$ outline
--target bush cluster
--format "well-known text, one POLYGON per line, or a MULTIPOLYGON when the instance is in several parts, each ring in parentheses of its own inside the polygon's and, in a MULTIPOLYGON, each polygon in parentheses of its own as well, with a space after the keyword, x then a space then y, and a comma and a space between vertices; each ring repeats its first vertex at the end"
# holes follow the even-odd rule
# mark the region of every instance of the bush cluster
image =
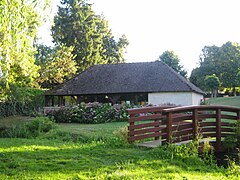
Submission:
POLYGON ((9 92, 9 94, 8 98, 1 101, 0 99, 0 117, 6 117, 16 115, 35 115, 39 110, 39 108, 42 108, 44 103, 43 92, 43 90, 31 88, 21 87, 13 87, 15 86, 11 87, 11 92, 9 92))
POLYGON ((233 134, 226 137, 225 138, 223 143, 225 147, 230 149, 239 148, 240 146, 240 120, 239 120, 234 124, 233 129, 234 127, 234 132, 233 134))
POLYGON ((84 123, 89 124, 104 123, 109 122, 126 121, 128 117, 126 110, 126 109, 130 107, 126 105, 114 105, 97 103, 95 102, 96 103, 91 103, 85 104, 83 103, 73 107, 61 109, 57 111, 52 111, 48 113, 48 116, 52 116, 55 120, 56 122, 61 123, 84 123))
POLYGON ((11 127, 1 127, 0 132, 0 137, 11 138, 34 138, 40 136, 40 135, 48 132, 53 129, 56 129, 57 126, 50 118, 46 117, 38 117, 29 122, 11 127))

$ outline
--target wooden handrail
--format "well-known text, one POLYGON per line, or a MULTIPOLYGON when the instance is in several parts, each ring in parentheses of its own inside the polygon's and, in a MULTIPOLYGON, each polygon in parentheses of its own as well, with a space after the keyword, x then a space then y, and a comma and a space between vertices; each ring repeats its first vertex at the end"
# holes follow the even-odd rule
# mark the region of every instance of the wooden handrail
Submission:
POLYGON ((153 137, 155 140, 160 138, 161 141, 171 143, 176 142, 180 142, 184 140, 192 140, 197 138, 201 133, 203 138, 204 137, 216 138, 216 150, 220 150, 222 146, 222 138, 233 132, 232 126, 231 122, 235 122, 240 120, 240 108, 236 107, 228 106, 214 106, 212 105, 208 106, 195 106, 173 107, 155 107, 141 108, 128 110, 129 115, 129 144, 137 140, 144 140, 142 139, 153 137), (203 120, 208 119, 215 119, 214 122, 207 122, 203 120), (222 119, 229 119, 229 122, 222 122, 222 119), (226 114, 226 112, 234 113, 232 114, 226 114), (224 111, 224 114, 221 113, 224 111))

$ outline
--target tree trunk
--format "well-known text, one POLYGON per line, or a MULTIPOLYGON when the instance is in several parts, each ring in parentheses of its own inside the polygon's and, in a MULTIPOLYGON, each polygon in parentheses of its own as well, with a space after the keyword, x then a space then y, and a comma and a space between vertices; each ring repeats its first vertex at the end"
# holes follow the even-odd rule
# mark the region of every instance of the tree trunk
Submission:
POLYGON ((233 95, 236 96, 236 89, 237 88, 233 87, 233 95))
POLYGON ((211 98, 215 97, 213 96, 214 94, 214 90, 212 90, 211 93, 211 98))
POLYGON ((217 96, 217 89, 214 89, 214 98, 218 97, 217 96))

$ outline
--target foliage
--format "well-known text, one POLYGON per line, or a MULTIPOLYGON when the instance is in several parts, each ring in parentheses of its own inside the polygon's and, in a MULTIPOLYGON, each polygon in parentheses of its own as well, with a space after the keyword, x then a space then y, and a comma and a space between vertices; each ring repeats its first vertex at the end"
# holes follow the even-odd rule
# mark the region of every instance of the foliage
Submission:
POLYGON ((116 105, 112 106, 108 104, 92 103, 85 104, 83 103, 71 108, 66 108, 51 112, 47 115, 52 116, 53 116, 57 123, 58 122, 62 122, 83 123, 91 124, 98 123, 103 123, 121 121, 126 121, 128 116, 126 112, 127 105, 116 105))
POLYGON ((178 56, 172 51, 166 51, 164 52, 163 53, 163 54, 159 56, 159 60, 165 63, 172 68, 178 73, 184 77, 188 76, 187 75, 187 71, 184 68, 180 63, 180 60, 178 56))
POLYGON ((204 139, 204 140, 201 151, 200 156, 206 164, 215 164, 216 162, 214 156, 214 148, 210 143, 208 138, 206 139, 204 139))
POLYGON ((43 94, 43 90, 31 88, 21 87, 15 86, 17 85, 11 85, 7 95, 8 99, 4 101, 0 101, 0 117, 5 117, 15 115, 26 115, 31 116, 29 115, 34 115, 38 112, 40 108, 42 108, 44 103, 43 94))
POLYGON ((46 117, 38 117, 28 122, 14 126, 10 127, 2 128, 1 134, 0 135, 1 137, 20 138, 32 138, 40 136, 40 135, 48 132, 53 129, 56 129, 57 126, 56 125, 52 120, 46 117))
POLYGON ((214 97, 216 97, 216 92, 217 90, 220 86, 220 82, 218 77, 214 74, 213 75, 207 76, 206 76, 204 80, 206 85, 206 87, 208 87, 212 92, 212 97, 214 93, 214 97))
POLYGON ((36 59, 35 64, 41 66, 47 63, 48 62, 53 60, 52 54, 54 53, 55 49, 55 48, 41 44, 36 44, 35 46, 37 50, 37 54, 36 52, 35 57, 36 59))
POLYGON ((39 48, 41 55, 39 53, 39 58, 37 62, 40 63, 41 68, 39 71, 40 76, 37 80, 38 83, 44 88, 52 88, 57 85, 61 84, 65 81, 69 79, 76 73, 77 69, 76 64, 74 60, 74 55, 72 54, 73 50, 73 47, 67 47, 64 45, 60 45, 52 49, 40 46, 39 48), (44 54, 44 53, 43 49, 47 49, 45 51, 52 54, 44 54))
POLYGON ((206 76, 214 74, 218 77, 223 87, 233 88, 239 86, 240 86, 239 82, 240 68, 239 70, 240 64, 240 45, 236 43, 227 42, 220 47, 216 46, 205 46, 202 51, 199 62, 199 67, 195 68, 192 72, 190 77, 190 81, 196 85, 203 89, 207 89, 207 88, 204 83, 204 80, 206 76))
POLYGON ((102 16, 96 15, 91 6, 87 1, 83 0, 61 0, 61 6, 59 6, 57 14, 54 18, 54 24, 52 28, 52 36, 56 45, 65 44, 69 47, 71 46, 74 47, 73 52, 77 64, 79 69, 77 70, 80 72, 90 67, 95 64, 99 64, 114 63, 124 62, 123 53, 124 55, 124 50, 128 44, 128 42, 125 36, 122 36, 117 42, 114 38, 111 31, 108 27, 108 23, 102 16))
POLYGON ((38 75, 38 66, 34 64, 35 58, 34 59, 35 49, 33 45, 36 37, 37 32, 37 28, 40 24, 41 20, 41 16, 39 13, 40 6, 37 5, 41 4, 46 1, 35 0, 37 1, 21 0, 2 0, 0 3, 0 15, 1 13, 0 22, 0 82, 1 86, 0 92, 1 96, 5 97, 5 93, 9 90, 9 84, 16 84, 20 86, 33 86, 33 81, 38 75))
POLYGON ((239 148, 240 146, 240 120, 238 120, 234 125, 234 134, 230 135, 226 137, 225 136, 224 142, 224 146, 230 149, 237 148, 239 148))
POLYGON ((113 134, 119 138, 121 140, 126 143, 128 142, 128 126, 123 126, 125 127, 122 127, 114 131, 113 134))

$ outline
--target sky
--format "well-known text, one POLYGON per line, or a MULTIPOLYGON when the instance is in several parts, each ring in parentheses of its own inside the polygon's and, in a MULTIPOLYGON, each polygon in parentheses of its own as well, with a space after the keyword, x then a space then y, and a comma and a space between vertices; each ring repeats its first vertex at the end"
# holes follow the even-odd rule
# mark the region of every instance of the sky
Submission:
MULTIPOLYGON (((182 64, 190 75, 191 70, 196 67, 202 49, 206 46, 210 46, 215 45, 220 46, 228 41, 240 43, 240 0, 89 0, 93 5, 93 10, 98 14, 103 14, 105 18, 109 23, 109 27, 112 31, 114 36, 117 38, 124 34, 126 35, 129 42, 125 56, 126 62, 144 62, 155 61, 166 50, 174 51, 179 57, 182 64)), ((51 44, 50 29, 50 24, 49 22, 44 25, 40 31, 42 35, 42 41, 46 44, 51 44)), ((58 1, 53 1, 52 15, 57 11, 57 5, 58 1)))

